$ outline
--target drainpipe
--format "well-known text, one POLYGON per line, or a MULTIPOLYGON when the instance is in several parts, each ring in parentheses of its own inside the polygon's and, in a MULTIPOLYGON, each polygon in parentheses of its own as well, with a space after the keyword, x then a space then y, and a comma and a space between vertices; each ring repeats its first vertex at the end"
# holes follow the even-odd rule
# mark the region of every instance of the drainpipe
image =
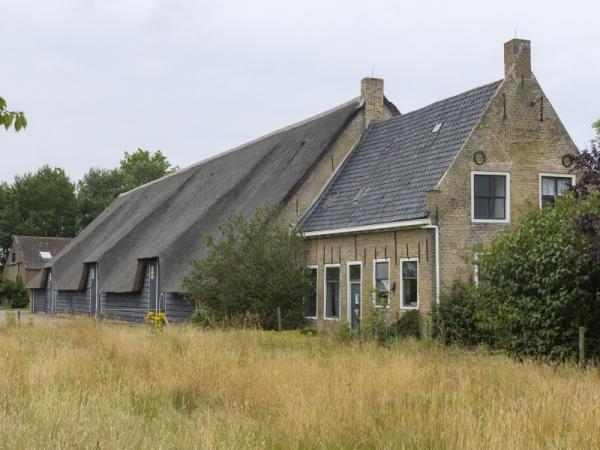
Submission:
POLYGON ((425 229, 430 229, 434 230, 435 248, 435 296, 436 304, 440 304, 440 258, 439 235, 439 229, 437 225, 429 225, 422 227, 425 229))

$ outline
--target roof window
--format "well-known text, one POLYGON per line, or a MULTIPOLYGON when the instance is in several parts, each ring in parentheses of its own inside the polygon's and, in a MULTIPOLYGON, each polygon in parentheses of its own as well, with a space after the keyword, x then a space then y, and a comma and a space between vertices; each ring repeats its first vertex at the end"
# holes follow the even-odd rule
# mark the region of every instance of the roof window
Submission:
POLYGON ((443 125, 443 122, 438 122, 434 127, 432 131, 433 134, 438 133, 441 129, 443 125))
POLYGON ((41 251, 39 252, 42 259, 51 259, 52 257, 51 253, 48 251, 41 251))
POLYGON ((332 206, 338 195, 338 193, 336 192, 334 192, 330 194, 324 203, 324 207, 327 208, 331 206, 332 206))
POLYGON ((369 189, 369 187, 367 186, 362 186, 353 198, 353 202, 355 203, 361 200, 362 198, 366 193, 369 189))

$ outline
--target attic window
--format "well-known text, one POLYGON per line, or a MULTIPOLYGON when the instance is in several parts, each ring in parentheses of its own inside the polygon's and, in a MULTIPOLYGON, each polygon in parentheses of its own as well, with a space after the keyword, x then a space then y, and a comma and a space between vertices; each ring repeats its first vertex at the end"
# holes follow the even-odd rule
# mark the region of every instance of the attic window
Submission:
POLYGON ((353 202, 355 203, 361 200, 364 195, 365 195, 369 188, 368 186, 362 186, 353 198, 353 202))
POLYGON ((52 257, 51 253, 48 251, 41 251, 39 252, 42 259, 51 259, 52 257))
POLYGON ((338 195, 337 191, 329 195, 324 204, 324 207, 327 208, 331 206, 336 199, 338 195))
POLYGON ((443 122, 441 122, 436 124, 432 131, 433 134, 438 133, 441 129, 443 125, 443 122))

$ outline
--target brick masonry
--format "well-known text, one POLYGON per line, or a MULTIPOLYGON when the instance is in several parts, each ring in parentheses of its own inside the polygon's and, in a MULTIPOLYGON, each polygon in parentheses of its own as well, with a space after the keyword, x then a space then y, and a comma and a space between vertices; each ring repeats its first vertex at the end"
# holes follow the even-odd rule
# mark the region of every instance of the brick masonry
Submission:
MULTIPOLYGON (((569 170, 562 165, 562 155, 577 153, 575 146, 531 71, 530 50, 529 41, 513 40, 505 43, 505 79, 492 99, 488 108, 436 188, 428 193, 428 208, 430 219, 440 227, 440 264, 442 297, 456 280, 471 280, 473 276, 472 260, 476 244, 489 245, 496 235, 516 223, 529 211, 539 207, 541 173, 568 174, 569 170), (510 174, 509 203, 510 223, 471 223, 471 177, 473 171, 488 172, 506 172, 510 174), (479 164, 474 163, 474 154, 480 151, 485 154, 485 163, 479 164)), ((435 251, 433 230, 421 229, 399 229, 395 231, 364 233, 306 239, 306 265, 318 265, 318 318, 314 324, 321 329, 329 327, 333 321, 323 319, 324 303, 324 264, 340 264, 340 318, 348 320, 347 263, 356 260, 362 262, 362 306, 363 316, 373 305, 371 290, 373 286, 373 260, 386 257, 390 259, 390 280, 397 285, 390 297, 390 313, 400 310, 400 278, 399 259, 408 256, 419 258, 419 284, 420 310, 428 311, 435 300, 435 251)))

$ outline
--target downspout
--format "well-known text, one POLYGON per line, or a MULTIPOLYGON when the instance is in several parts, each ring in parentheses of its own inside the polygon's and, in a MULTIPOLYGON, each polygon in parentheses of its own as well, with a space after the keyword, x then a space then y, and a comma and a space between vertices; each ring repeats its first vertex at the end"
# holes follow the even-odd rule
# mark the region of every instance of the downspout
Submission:
POLYGON ((422 227, 425 229, 430 229, 434 230, 435 250, 435 296, 436 304, 440 304, 440 257, 439 234, 439 230, 438 225, 429 225, 422 227))

